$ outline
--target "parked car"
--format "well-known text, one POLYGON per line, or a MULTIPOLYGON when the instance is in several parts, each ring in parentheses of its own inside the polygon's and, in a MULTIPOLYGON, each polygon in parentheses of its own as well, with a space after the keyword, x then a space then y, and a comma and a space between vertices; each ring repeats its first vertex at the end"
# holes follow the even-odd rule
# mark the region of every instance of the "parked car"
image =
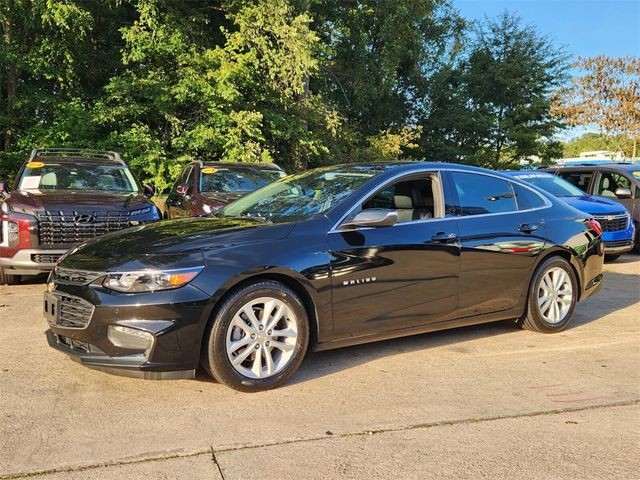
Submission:
POLYGON ((233 201, 254 190, 285 176, 284 171, 278 166, 274 164, 265 164, 192 162, 182 170, 167 198, 164 211, 164 218, 170 219, 183 217, 198 216, 214 213, 233 201))
POLYGON ((635 228, 632 220, 624 205, 609 198, 589 195, 560 177, 544 172, 511 171, 506 173, 541 189, 559 198, 575 208, 589 214, 599 222, 602 228, 602 237, 604 242, 605 254, 606 259, 612 261, 616 259, 623 253, 634 250, 635 228))
POLYGON ((610 163, 606 164, 558 167, 550 167, 543 170, 562 177, 586 193, 614 199, 624 205, 629 212, 634 222, 636 233, 635 243, 636 251, 640 253, 640 164, 624 163, 610 163))
POLYGON ((190 218, 144 225, 86 242, 64 258, 51 274, 43 304, 50 327, 46 334, 50 345, 88 366, 115 373, 152 378, 192 378, 199 362, 215 379, 240 391, 258 391, 281 385, 298 369, 308 349, 321 350, 472 324, 513 319, 524 328, 547 333, 562 331, 570 323, 576 303, 601 289, 603 246, 598 224, 587 215, 517 179, 483 169, 442 163, 376 163, 325 167, 285 177, 239 199, 212 217, 190 218))
POLYGON ((22 275, 34 275, 50 271, 61 256, 76 245, 99 235, 148 222, 159 220, 160 212, 150 199, 154 192, 153 185, 142 186, 117 153, 112 152, 78 149, 51 149, 34 149, 30 158, 19 170, 13 188, 9 189, 6 182, 0 182, 1 201, 0 224, 0 284, 16 283, 22 275))

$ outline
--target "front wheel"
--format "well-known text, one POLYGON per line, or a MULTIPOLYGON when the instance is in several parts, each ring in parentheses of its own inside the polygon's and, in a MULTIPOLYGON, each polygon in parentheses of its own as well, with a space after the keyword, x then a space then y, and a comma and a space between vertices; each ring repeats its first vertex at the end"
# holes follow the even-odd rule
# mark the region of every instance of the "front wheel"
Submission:
POLYGON ((207 330, 204 340, 201 363, 214 379, 239 391, 252 392, 265 390, 279 386, 288 380, 299 367, 305 355, 309 339, 309 329, 307 313, 301 301, 295 293, 283 284, 271 281, 261 281, 247 286, 234 293, 222 303, 207 330))
POLYGON ((552 333, 562 331, 570 322, 574 312, 578 294, 578 286, 575 273, 569 263, 561 257, 551 257, 543 262, 537 269, 532 279, 529 291, 526 311, 519 323, 523 328, 544 333, 552 333))
POLYGON ((15 275, 6 273, 6 271, 1 268, 0 269, 0 285, 15 285, 19 283, 20 279, 20 275, 15 275))

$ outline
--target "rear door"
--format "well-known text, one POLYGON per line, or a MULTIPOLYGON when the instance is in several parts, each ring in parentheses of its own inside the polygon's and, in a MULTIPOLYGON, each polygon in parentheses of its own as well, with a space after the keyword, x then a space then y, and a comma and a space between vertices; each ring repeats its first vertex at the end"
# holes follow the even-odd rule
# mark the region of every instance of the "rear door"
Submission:
POLYGON ((526 291, 535 259, 544 246, 546 235, 546 227, 539 208, 547 205, 547 201, 532 190, 502 178, 488 174, 472 172, 452 171, 446 174, 451 187, 447 190, 453 196, 447 202, 457 206, 453 213, 457 216, 461 247, 460 268, 460 279, 459 316, 464 317, 498 312, 512 308, 526 291))

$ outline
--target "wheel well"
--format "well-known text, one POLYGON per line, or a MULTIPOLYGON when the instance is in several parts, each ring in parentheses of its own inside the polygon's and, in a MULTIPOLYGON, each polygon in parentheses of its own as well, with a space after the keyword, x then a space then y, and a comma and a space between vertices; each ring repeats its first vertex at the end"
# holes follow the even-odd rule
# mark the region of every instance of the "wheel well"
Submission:
MULTIPOLYGON (((267 273, 265 274, 259 274, 243 280, 235 284, 224 293, 216 303, 217 305, 221 305, 227 297, 245 286, 259 281, 270 280, 281 283, 293 290, 302 302, 310 322, 309 329, 309 343, 308 350, 312 350, 317 343, 318 337, 318 323, 314 301, 303 285, 298 280, 283 274, 267 273)), ((210 319, 214 318, 217 312, 216 306, 210 314, 210 319)))
MULTIPOLYGON (((582 288, 582 279, 580 274, 577 270, 575 266, 572 262, 572 256, 570 252, 563 250, 555 250, 541 257, 538 262, 536 266, 536 270, 544 261, 553 256, 558 256, 566 260, 572 269, 576 278, 576 281, 578 285, 577 300, 579 301, 581 296, 582 288)), ((533 274, 530 280, 533 281, 533 274)))

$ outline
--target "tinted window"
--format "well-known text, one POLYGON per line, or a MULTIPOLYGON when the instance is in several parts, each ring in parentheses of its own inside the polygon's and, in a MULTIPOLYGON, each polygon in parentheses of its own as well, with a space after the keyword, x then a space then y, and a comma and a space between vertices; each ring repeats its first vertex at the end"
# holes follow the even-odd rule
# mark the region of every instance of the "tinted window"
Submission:
POLYGON ((90 163, 57 163, 34 161, 26 164, 18 183, 18 189, 23 190, 80 190, 103 191, 133 192, 139 189, 127 166, 110 164, 106 165, 94 162, 90 163))
POLYGON ((582 197, 586 193, 576 187, 572 184, 560 177, 547 174, 534 174, 518 175, 517 179, 533 185, 557 197, 582 197))
POLYGON ((473 215, 508 212, 517 210, 513 191, 510 182, 491 176, 468 173, 452 172, 451 175, 459 200, 459 215, 473 215))
POLYGON ((518 207, 519 210, 527 210, 536 208, 540 208, 545 206, 545 201, 538 195, 532 191, 526 188, 514 183, 511 185, 515 193, 518 207))
POLYGON ((557 174, 579 189, 584 192, 588 192, 589 186, 593 172, 588 171, 572 172, 567 172, 560 170, 557 174))

